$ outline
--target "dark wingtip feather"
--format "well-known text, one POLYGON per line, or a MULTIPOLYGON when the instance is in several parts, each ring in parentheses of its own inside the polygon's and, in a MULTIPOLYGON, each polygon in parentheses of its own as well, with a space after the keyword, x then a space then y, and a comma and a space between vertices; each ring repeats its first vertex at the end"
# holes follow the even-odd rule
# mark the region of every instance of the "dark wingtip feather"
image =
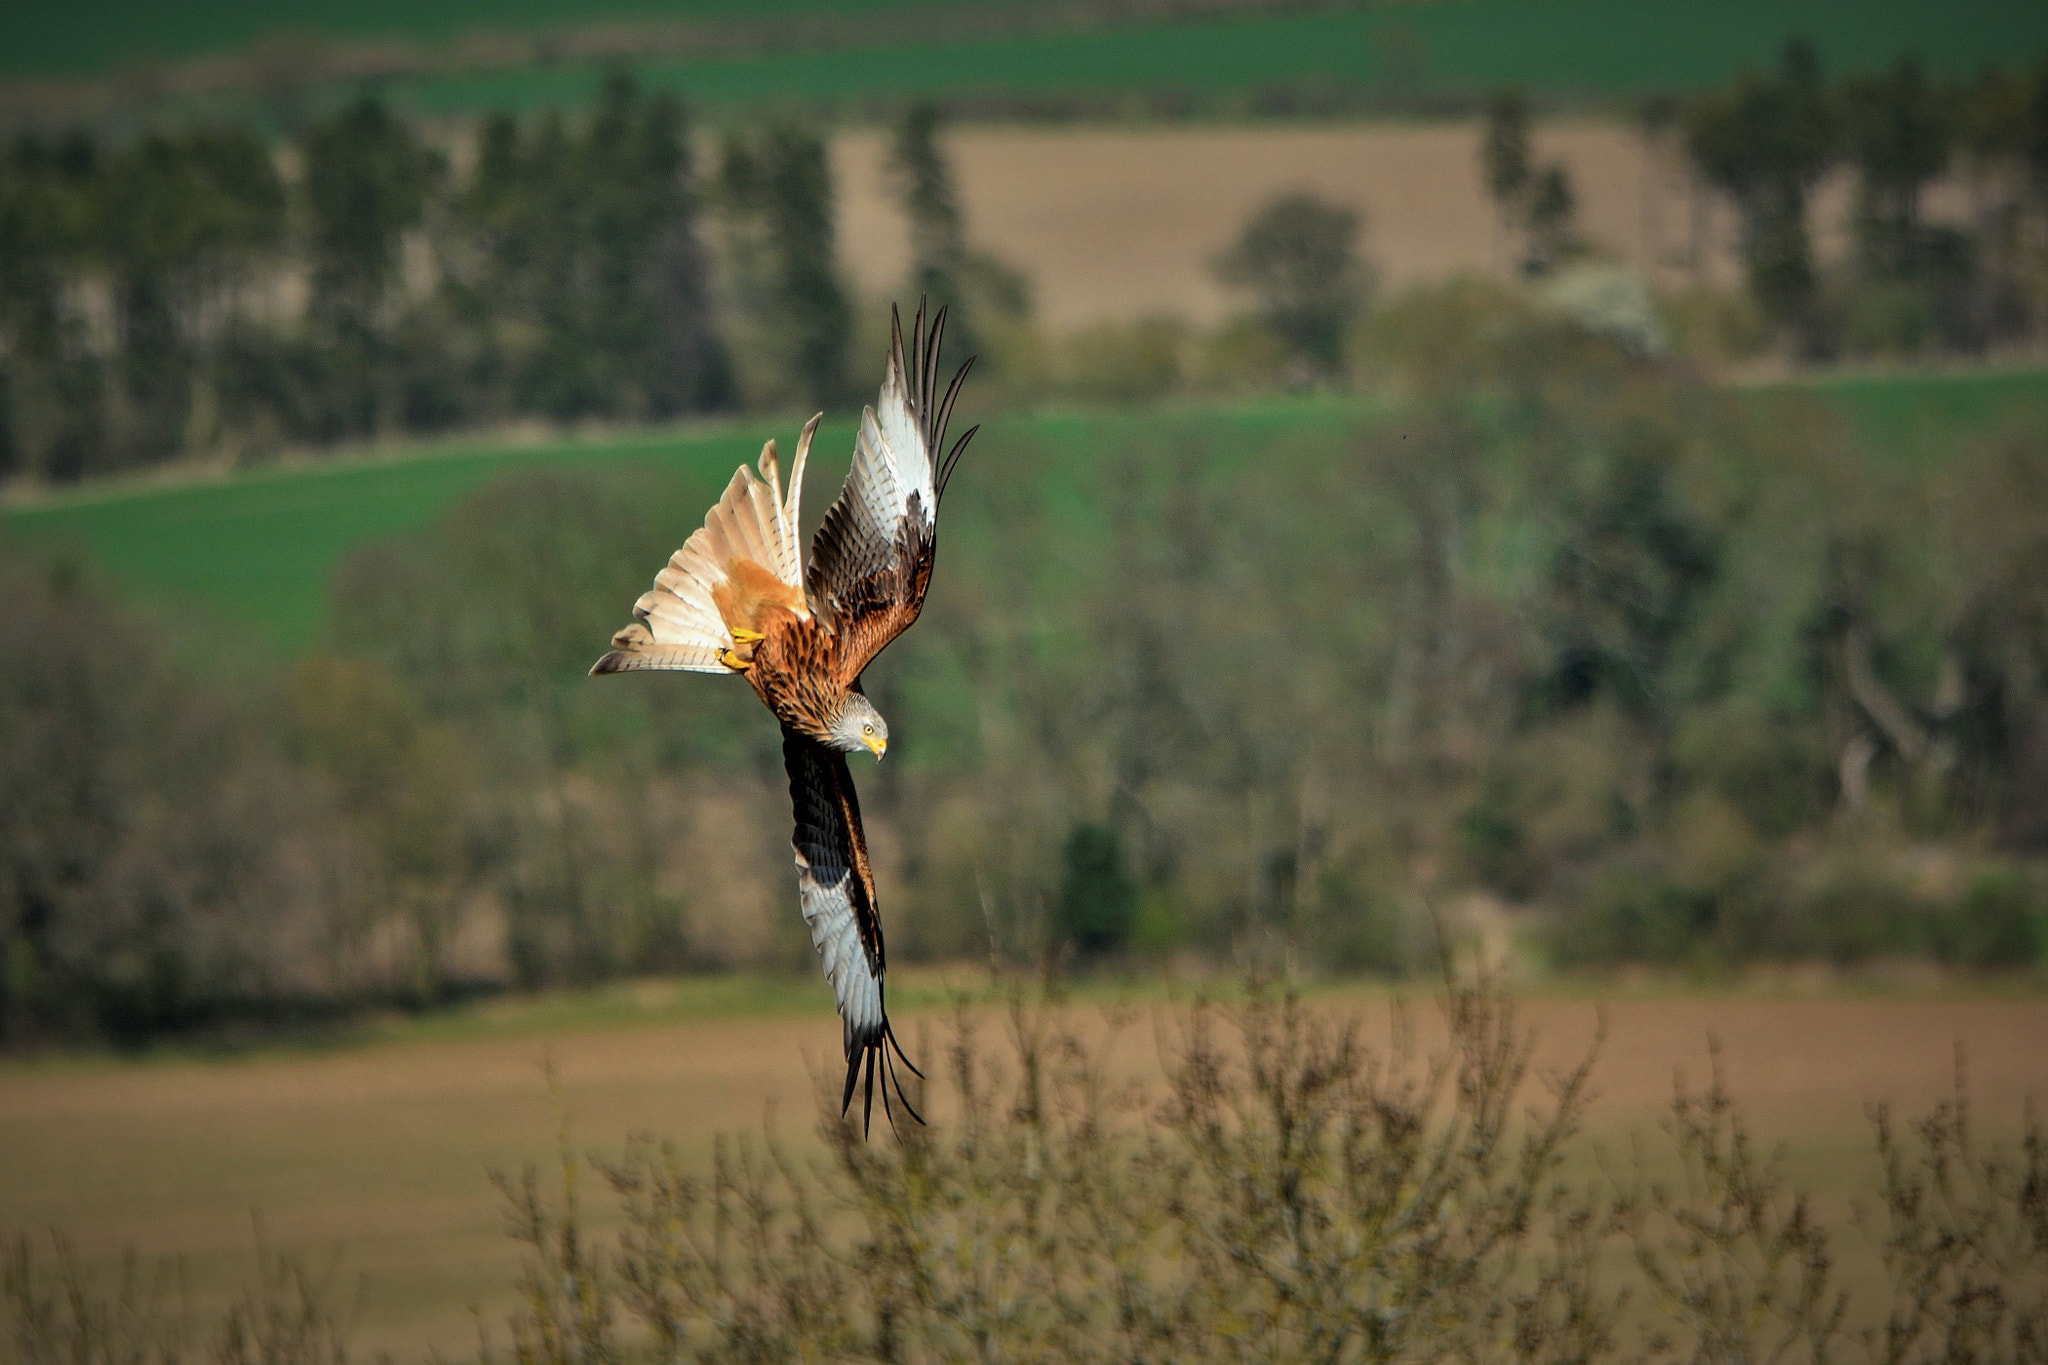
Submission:
POLYGON ((896 1054, 911 1071, 921 1079, 925 1079, 925 1074, 908 1057, 902 1048, 893 1030, 893 1025, 885 1019, 884 1026, 884 1035, 887 1041, 894 1049, 896 1054))
POLYGON ((886 1116, 892 1131, 896 1131, 893 1105, 898 1104, 922 1127, 926 1121, 909 1099, 895 1068, 891 1053, 922 1081, 924 1074, 903 1050, 891 1024, 885 1019, 880 1031, 872 1037, 853 1044, 849 1049, 846 1079, 842 1095, 842 1120, 850 1113, 851 1101, 857 1088, 863 1092, 863 1138, 871 1136, 873 1102, 879 1088, 886 1116), (881 1071, 881 1085, 876 1087, 877 1069, 881 1071))
POLYGON ((945 458, 936 481, 936 491, 941 501, 955 467, 961 455, 979 429, 978 423, 961 435, 945 458))
POLYGON ((874 1094, 875 1060, 875 1049, 871 1048, 866 1052, 866 1061, 864 1085, 864 1106, 863 1135, 864 1139, 871 1136, 872 1109, 874 1094))
POLYGON ((901 377, 907 390, 908 386, 908 375, 906 370, 901 325, 900 312, 896 304, 892 302, 891 307, 892 332, 890 358, 892 377, 901 377))
POLYGON ((626 667, 627 656, 623 651, 615 650, 604 655, 591 666, 588 676, 595 677, 622 671, 626 667))
POLYGON ((944 333, 950 308, 942 305, 935 317, 922 352, 923 372, 920 378, 921 417, 929 423, 933 416, 933 398, 937 391, 937 378, 944 333))

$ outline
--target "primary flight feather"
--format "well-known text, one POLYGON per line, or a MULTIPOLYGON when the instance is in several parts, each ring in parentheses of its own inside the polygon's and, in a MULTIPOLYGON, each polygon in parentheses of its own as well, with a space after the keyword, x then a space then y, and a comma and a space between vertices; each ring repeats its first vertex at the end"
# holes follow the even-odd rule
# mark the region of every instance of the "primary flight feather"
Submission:
POLYGON ((891 350, 877 404, 863 411, 849 476, 813 539, 808 564, 800 551, 799 502, 805 462, 821 413, 800 434, 785 498, 773 439, 765 443, 757 473, 741 465, 718 503, 634 607, 635 622, 618 632, 591 674, 677 669, 742 675, 780 722, 795 823, 793 842, 802 912, 842 1016, 847 1067, 842 1113, 865 1075, 864 1123, 871 1120, 877 1067, 882 1070, 885 1113, 892 1084, 908 1110, 889 1052, 916 1071, 894 1038, 884 1000, 885 955, 875 885, 846 754, 866 750, 879 760, 887 748, 887 724, 859 688, 862 670, 887 644, 916 621, 931 581, 939 504, 955 464, 978 426, 945 450, 944 435, 971 357, 941 392, 939 358, 947 310, 928 321, 920 304, 907 349, 893 308, 891 350))

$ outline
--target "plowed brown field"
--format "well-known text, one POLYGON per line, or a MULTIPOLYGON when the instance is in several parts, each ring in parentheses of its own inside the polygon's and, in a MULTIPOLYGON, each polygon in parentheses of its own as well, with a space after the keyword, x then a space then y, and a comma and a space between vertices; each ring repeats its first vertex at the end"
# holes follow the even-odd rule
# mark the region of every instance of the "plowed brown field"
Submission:
MULTIPOLYGON (((1466 272, 1506 273, 1513 252, 1480 185, 1477 122, 1443 122, 1301 127, 968 128, 947 136, 971 240, 1027 273, 1035 289, 1039 319, 1056 334, 1092 322, 1162 313, 1210 323, 1229 307, 1208 266, 1258 207, 1278 194, 1303 189, 1363 213, 1366 252, 1390 287, 1466 272)), ((1579 231, 1598 249, 1650 270, 1661 285, 1689 281, 1694 204, 1674 145, 1650 157, 1635 130, 1616 123, 1561 123, 1539 127, 1533 138, 1535 159, 1567 168, 1577 197, 1579 231)), ((907 230, 890 188, 883 136, 850 132, 835 141, 832 158, 841 201, 840 252, 857 285, 872 295, 899 290, 908 266, 907 230)), ((1737 280, 1733 214, 1710 197, 1700 226, 1706 279, 1723 285, 1737 280)), ((1838 176, 1815 199, 1811 217, 1824 258, 1842 250, 1848 185, 1838 176)), ((1959 212, 1962 200, 1951 188, 1929 201, 1936 215, 1959 212)))

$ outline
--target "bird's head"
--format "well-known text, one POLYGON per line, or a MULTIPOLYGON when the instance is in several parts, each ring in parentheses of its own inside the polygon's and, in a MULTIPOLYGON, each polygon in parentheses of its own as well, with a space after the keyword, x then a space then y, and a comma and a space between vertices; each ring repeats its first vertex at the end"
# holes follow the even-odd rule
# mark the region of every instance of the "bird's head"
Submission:
POLYGON ((846 702, 829 731, 829 741, 834 747, 847 752, 871 751, 879 762, 887 749, 888 729, 884 719, 870 701, 860 692, 848 694, 846 702))

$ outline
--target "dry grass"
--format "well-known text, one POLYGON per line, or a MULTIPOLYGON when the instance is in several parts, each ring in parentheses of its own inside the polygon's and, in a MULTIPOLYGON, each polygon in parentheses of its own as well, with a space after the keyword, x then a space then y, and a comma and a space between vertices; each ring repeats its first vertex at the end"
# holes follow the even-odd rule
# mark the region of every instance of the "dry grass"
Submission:
MULTIPOLYGON (((1477 122, 1298 127, 966 128, 947 135, 972 238, 1032 278, 1041 319, 1054 333, 1105 320, 1163 313, 1211 323, 1229 307, 1208 265, 1256 209, 1278 194, 1302 188, 1365 214, 1367 252, 1393 287, 1467 271, 1505 273, 1509 257, 1479 182, 1477 122)), ((1580 231, 1598 247, 1638 265, 1650 262, 1661 285, 1689 282, 1690 200, 1674 149, 1648 165, 1640 138, 1626 124, 1574 122, 1542 126, 1534 137, 1536 156, 1566 165, 1578 197, 1580 231)), ((909 266, 906 230, 885 174, 886 140, 877 133, 847 133, 834 143, 834 167, 841 193, 840 252, 861 289, 878 295, 898 288, 909 266)), ((1724 286, 1739 279, 1732 212, 1716 204, 1707 218, 1707 280, 1724 286)), ((1847 181, 1838 175, 1817 197, 1812 217, 1824 257, 1843 250, 1849 201, 1847 181)), ((1932 206, 1938 214, 1956 208, 1957 196, 1944 191, 1932 206)))
MULTIPOLYGON (((830 1060, 838 1029, 824 1014, 542 1031, 515 1016, 487 1036, 417 1036, 327 1052, 268 1053, 221 1061, 13 1061, 0 1066, 0 1229, 67 1228, 86 1256, 109 1266, 124 1245, 185 1256, 202 1307, 253 1275, 252 1214, 269 1245, 368 1276, 369 1300, 353 1340, 358 1348, 463 1351, 473 1342, 472 1304, 497 1321, 511 1299, 515 1258, 484 1169, 548 1160, 556 1125, 541 1062, 551 1057, 578 1145, 615 1153, 630 1132, 673 1135, 686 1157, 704 1158, 715 1131, 754 1127, 773 1105, 786 1135, 808 1134, 812 1115, 809 1065, 830 1060)), ((2002 1135, 2015 1126, 2023 1099, 2048 1087, 2048 1001, 2031 999, 1768 999, 1729 997, 1614 1000, 1604 1006, 1610 1032, 1596 1077, 1592 1130, 1613 1151, 1664 1113, 1676 1065, 1703 1084, 1709 1035, 1721 1039, 1728 1077, 1756 1132, 1790 1141, 1793 1172, 1839 1205, 1869 1171, 1866 1103, 1885 1098, 1910 1114, 1948 1095, 1960 1043, 1981 1121, 2002 1135)), ((1596 1027, 1592 1001, 1542 999, 1527 1004, 1545 1062, 1565 1063, 1581 1053, 1596 1027)), ((1130 1067, 1152 1069, 1152 1034, 1141 1026, 1122 1039, 1130 1067)), ((1366 1011, 1371 1036, 1385 1039, 1389 1012, 1373 1003, 1366 1011)), ((1425 1034, 1436 1026, 1426 1007, 1413 1014, 1425 1034)))

